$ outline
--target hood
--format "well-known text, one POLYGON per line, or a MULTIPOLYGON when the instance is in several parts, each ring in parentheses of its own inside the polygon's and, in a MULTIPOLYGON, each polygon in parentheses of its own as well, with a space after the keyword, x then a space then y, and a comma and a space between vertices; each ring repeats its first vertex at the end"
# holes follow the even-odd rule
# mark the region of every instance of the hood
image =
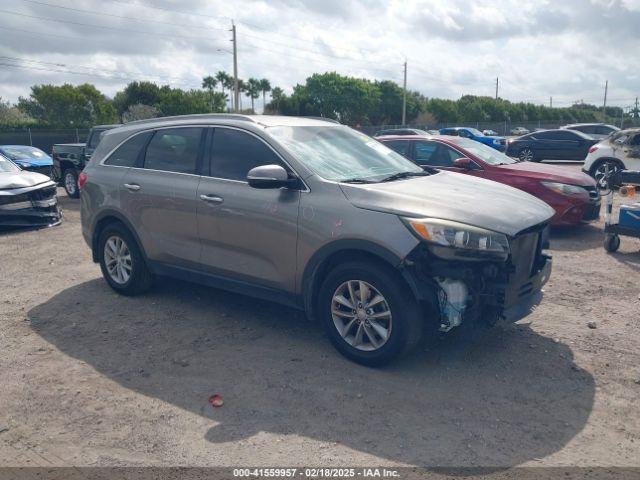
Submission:
POLYGON ((17 172, 0 172, 0 190, 18 189, 30 187, 49 182, 53 183, 49 177, 35 172, 25 171, 21 171, 17 172))
POLYGON ((544 181, 549 181, 563 183, 585 187, 590 187, 596 185, 595 181, 588 175, 579 171, 560 166, 531 162, 519 162, 512 164, 495 166, 503 173, 511 173, 515 175, 527 177, 544 181))
POLYGON ((434 175, 390 182, 373 184, 339 184, 349 201, 356 207, 414 218, 429 217, 450 220, 491 230, 513 236, 523 230, 549 220, 554 215, 554 210, 544 202, 520 190, 495 182, 452 172, 440 172, 434 175))

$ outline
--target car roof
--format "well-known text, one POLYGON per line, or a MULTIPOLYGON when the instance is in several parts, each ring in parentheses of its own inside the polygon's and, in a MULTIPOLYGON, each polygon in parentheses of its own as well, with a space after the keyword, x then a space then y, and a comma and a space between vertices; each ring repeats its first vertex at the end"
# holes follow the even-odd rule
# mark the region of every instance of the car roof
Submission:
POLYGON ((122 126, 145 125, 155 125, 153 126, 172 125, 181 122, 191 122, 196 121, 206 123, 209 121, 218 122, 226 120, 233 121, 241 121, 250 122, 264 127, 281 126, 334 126, 340 123, 334 120, 317 117, 286 116, 270 115, 254 115, 232 114, 195 114, 190 115, 163 117, 134 121, 126 123, 122 126))

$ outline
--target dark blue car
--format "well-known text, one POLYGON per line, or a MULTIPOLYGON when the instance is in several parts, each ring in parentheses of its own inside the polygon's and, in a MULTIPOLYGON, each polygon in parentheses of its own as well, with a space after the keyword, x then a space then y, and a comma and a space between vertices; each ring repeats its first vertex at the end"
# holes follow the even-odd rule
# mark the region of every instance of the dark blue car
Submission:
POLYGON ((53 161, 49 155, 36 147, 20 145, 0 145, 0 153, 14 162, 24 170, 32 171, 46 175, 51 177, 52 173, 53 161))
POLYGON ((465 127, 451 127, 440 129, 440 135, 457 136, 471 139, 482 143, 502 152, 506 149, 506 139, 503 137, 491 136, 487 136, 475 128, 465 127))

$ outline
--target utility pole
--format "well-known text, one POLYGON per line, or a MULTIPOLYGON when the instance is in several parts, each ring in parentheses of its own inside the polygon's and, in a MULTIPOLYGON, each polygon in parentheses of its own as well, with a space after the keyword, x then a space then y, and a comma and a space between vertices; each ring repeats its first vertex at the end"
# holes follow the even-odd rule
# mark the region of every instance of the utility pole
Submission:
POLYGON ((553 108, 553 103, 552 96, 550 96, 549 103, 549 107, 552 108, 553 108))
POLYGON ((635 100, 634 118, 636 118, 640 117, 639 102, 639 100, 637 96, 635 100))
POLYGON ((495 95, 495 99, 498 100, 499 83, 499 79, 497 76, 496 81, 496 86, 495 95))
POLYGON ((405 58, 404 67, 404 72, 403 91, 403 95, 402 116, 402 125, 404 126, 406 123, 406 105, 407 83, 407 62, 405 58))
POLYGON ((233 55, 234 82, 234 108, 236 112, 238 112, 239 96, 238 74, 237 63, 237 48, 236 27, 232 19, 232 29, 233 55))
POLYGON ((606 106, 607 98, 608 84, 608 80, 606 80, 605 85, 604 97, 603 108, 603 122, 606 122, 606 106))

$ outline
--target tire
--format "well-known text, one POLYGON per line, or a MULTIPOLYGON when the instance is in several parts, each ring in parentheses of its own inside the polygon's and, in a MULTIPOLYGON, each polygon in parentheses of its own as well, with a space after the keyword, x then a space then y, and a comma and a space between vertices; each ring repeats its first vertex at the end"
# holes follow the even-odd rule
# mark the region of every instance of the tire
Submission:
POLYGON ((616 159, 603 159, 595 161, 590 170, 590 174, 594 179, 601 190, 607 187, 605 177, 605 173, 606 165, 609 164, 610 168, 610 173, 614 173, 619 170, 624 169, 624 165, 620 161, 616 159))
POLYGON ((390 362, 401 354, 407 353, 420 342, 425 322, 419 304, 409 291, 399 274, 390 268, 371 262, 346 262, 331 270, 321 285, 316 308, 317 317, 321 320, 328 336, 335 348, 347 358, 357 363, 368 366, 381 366, 390 362), (340 295, 348 304, 353 305, 351 298, 356 297, 356 301, 360 300, 363 292, 365 300, 378 300, 367 309, 366 301, 363 305, 355 304, 355 309, 350 310, 349 305, 335 300, 340 295), (386 330, 386 338, 379 333, 386 330), (343 329, 344 335, 338 330, 338 326, 343 329), (349 295, 349 282, 352 288, 349 295), (358 342, 358 330, 361 334, 358 342))
POLYGON ((518 158, 522 161, 531 161, 529 162, 537 161, 534 153, 532 149, 528 147, 525 147, 520 150, 518 154, 518 158))
POLYGON ((78 171, 74 168, 68 168, 63 171, 62 176, 62 183, 65 190, 68 196, 75 199, 79 198, 78 175, 78 171))
POLYGON ((619 235, 615 234, 606 234, 604 241, 604 247, 607 252, 610 253, 616 252, 619 248, 620 244, 620 239, 619 235))
POLYGON ((134 237, 125 226, 120 223, 110 223, 100 233, 98 241, 98 257, 103 276, 111 288, 122 295, 137 295, 150 289, 153 282, 153 276, 147 266, 143 255, 134 237), (118 248, 124 243, 124 249, 118 248))

